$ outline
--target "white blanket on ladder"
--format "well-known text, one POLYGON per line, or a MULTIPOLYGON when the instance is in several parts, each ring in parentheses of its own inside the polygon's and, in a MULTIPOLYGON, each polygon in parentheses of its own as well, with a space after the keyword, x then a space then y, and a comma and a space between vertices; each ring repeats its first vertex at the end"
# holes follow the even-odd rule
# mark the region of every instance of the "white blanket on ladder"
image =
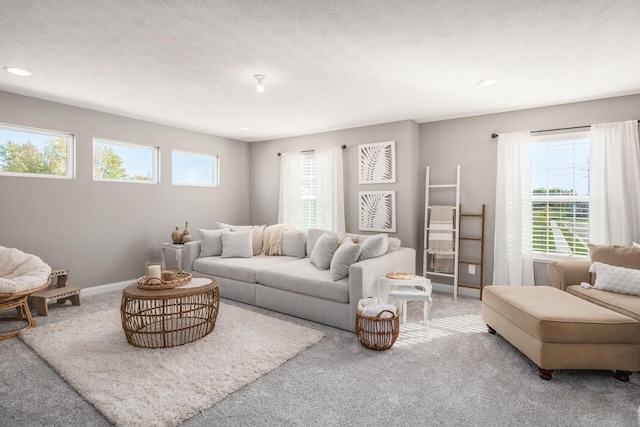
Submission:
POLYGON ((431 261, 431 268, 433 272, 450 273, 454 273, 454 207, 450 206, 431 206, 431 210, 429 218, 428 249, 428 253, 433 254, 431 261))

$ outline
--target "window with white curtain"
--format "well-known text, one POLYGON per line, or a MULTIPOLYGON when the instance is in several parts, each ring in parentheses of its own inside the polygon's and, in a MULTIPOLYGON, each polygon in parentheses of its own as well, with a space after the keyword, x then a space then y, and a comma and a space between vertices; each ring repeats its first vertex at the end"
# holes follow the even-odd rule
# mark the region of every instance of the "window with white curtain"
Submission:
POLYGON ((547 258, 555 256, 573 256, 584 257, 588 256, 587 244, 589 240, 589 202, 590 146, 589 131, 532 137, 531 152, 532 177, 533 253, 536 258, 547 258))
POLYGON ((317 209, 317 199, 316 158, 315 153, 311 152, 302 154, 301 169, 302 208, 302 228, 306 229, 315 228, 317 223, 316 219, 317 209))

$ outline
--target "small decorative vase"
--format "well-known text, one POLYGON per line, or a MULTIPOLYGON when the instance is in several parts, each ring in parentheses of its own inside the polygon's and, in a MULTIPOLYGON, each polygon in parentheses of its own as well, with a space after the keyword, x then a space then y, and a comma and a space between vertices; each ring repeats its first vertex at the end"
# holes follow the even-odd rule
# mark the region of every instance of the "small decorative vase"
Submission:
POLYGON ((192 241, 192 239, 190 235, 190 232, 188 228, 188 222, 189 221, 185 222, 185 226, 184 230, 182 234, 183 235, 182 240, 183 243, 187 242, 192 241))
POLYGON ((182 238, 183 234, 179 231, 179 227, 176 227, 174 232, 171 233, 172 242, 175 244, 179 244, 182 240, 182 238))

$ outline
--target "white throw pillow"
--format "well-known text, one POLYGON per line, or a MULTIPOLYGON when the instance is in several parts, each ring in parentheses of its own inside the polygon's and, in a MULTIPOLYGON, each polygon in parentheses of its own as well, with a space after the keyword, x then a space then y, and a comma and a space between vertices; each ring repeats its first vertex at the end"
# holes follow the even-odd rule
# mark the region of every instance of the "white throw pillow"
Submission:
POLYGON ((597 262, 591 264, 589 271, 596 274, 594 288, 607 291, 625 294, 640 296, 640 270, 614 266, 597 262))
MULTIPOLYGON (((231 226, 230 230, 233 232, 248 230, 252 232, 252 245, 253 255, 257 256, 261 254, 262 250, 263 242, 263 233, 267 225, 254 225, 252 226, 231 226)), ((218 223, 220 225, 224 225, 226 224, 218 223)))
POLYGON ((222 231, 222 241, 223 247, 221 256, 225 258, 239 257, 240 258, 249 258, 253 256, 252 239, 252 233, 249 229, 244 231, 239 231, 235 232, 227 231, 222 231))
POLYGON ((387 253, 399 250, 401 246, 401 242, 400 239, 396 238, 390 238, 392 237, 388 238, 388 248, 387 253))
POLYGON ((336 252, 338 245, 338 239, 337 235, 332 235, 325 233, 319 237, 314 247, 310 257, 310 262, 321 270, 326 270, 330 268, 331 261, 335 252, 336 252))
POLYGON ((330 268, 332 280, 336 281, 346 277, 349 275, 349 267, 353 264, 358 261, 361 249, 359 244, 354 244, 351 239, 346 239, 339 247, 334 254, 330 263, 330 268))
POLYGON ((377 257, 383 255, 387 252, 389 243, 388 238, 386 234, 379 234, 366 238, 361 244, 361 249, 360 260, 364 260, 377 257))
POLYGON ((200 237, 201 243, 201 251, 199 257, 220 256, 222 253, 223 244, 222 246, 222 232, 225 231, 221 229, 217 230, 212 230, 198 229, 200 237))

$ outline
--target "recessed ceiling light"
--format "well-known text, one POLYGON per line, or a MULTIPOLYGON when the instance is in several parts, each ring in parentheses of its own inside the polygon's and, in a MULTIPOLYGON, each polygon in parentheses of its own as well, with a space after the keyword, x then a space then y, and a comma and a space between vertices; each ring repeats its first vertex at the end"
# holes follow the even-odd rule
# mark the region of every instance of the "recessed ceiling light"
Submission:
POLYGON ((499 80, 492 78, 489 79, 486 79, 478 81, 477 84, 478 85, 484 87, 492 86, 497 84, 499 80))
POLYGON ((22 76, 31 76, 32 74, 30 71, 18 68, 12 67, 3 67, 6 71, 15 75, 22 76))
POLYGON ((265 88, 264 89, 263 81, 266 77, 265 76, 260 74, 257 74, 253 76, 257 81, 258 83, 256 87, 257 92, 261 93, 264 92, 265 88))
POLYGON ((243 131, 248 131, 249 129, 249 127, 244 126, 239 128, 239 129, 243 131))

